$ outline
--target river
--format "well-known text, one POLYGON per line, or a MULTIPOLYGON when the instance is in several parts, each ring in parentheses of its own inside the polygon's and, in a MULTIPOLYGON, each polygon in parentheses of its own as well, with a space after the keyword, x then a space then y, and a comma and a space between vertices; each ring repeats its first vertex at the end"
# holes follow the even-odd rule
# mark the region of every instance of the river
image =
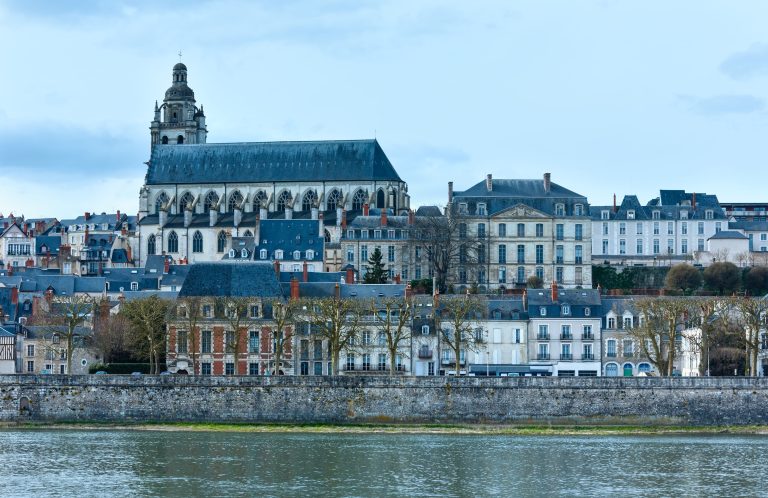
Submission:
POLYGON ((494 435, 186 432, 111 430, 30 430, 0 429, 0 453, 4 475, 0 480, 3 496, 423 496, 760 496, 765 494, 764 474, 768 464, 768 436, 516 436, 494 435))

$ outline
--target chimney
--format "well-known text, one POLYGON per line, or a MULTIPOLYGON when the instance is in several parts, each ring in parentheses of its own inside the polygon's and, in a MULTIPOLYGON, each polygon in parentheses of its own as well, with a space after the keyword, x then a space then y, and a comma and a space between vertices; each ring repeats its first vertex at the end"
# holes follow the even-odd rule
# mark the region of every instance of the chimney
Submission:
POLYGON ((349 266, 346 269, 346 274, 345 283, 348 284, 354 284, 354 275, 355 271, 353 267, 349 266))
POLYGON ((408 225, 414 225, 415 221, 415 213, 413 210, 409 210, 408 213, 408 225))
POLYGON ((242 220, 242 211, 241 207, 236 207, 234 208, 233 217, 234 227, 239 227, 240 224, 242 220))
POLYGON ((336 224, 337 226, 341 226, 342 222, 343 208, 341 207, 337 207, 336 210, 336 224))
POLYGON ((337 283, 335 284, 334 295, 336 299, 340 299, 340 288, 339 283, 337 283))
MULTIPOLYGON (((11 304, 18 304, 18 288, 16 287, 12 287, 11 290, 11 304)), ((12 266, 8 269, 12 268, 12 266)))
POLYGON ((213 227, 217 224, 218 218, 218 210, 214 208, 211 208, 209 212, 209 226, 213 227))
POLYGON ((450 181, 448 183, 448 202, 449 204, 452 202, 453 198, 453 183, 454 182, 450 181))
POLYGON ((558 289, 557 282, 553 280, 552 284, 551 291, 552 302, 554 303, 558 301, 558 297, 559 297, 558 293, 558 289))
POLYGON ((386 227, 387 225, 387 209, 385 208, 384 207, 381 211, 381 225, 382 227, 386 227))
POLYGON ((7 267, 7 276, 13 276, 14 270, 13 264, 12 266, 10 263, 7 267))
POLYGON ((522 296, 522 300, 523 312, 527 312, 528 304, 528 300, 527 289, 524 289, 523 292, 522 296))
POLYGON ((268 215, 267 208, 265 207, 260 207, 259 210, 259 218, 264 220, 268 219, 268 215))
POLYGON ((300 296, 299 288, 299 284, 298 280, 294 277, 291 277, 290 284, 290 298, 293 302, 294 301, 298 300, 300 296))
POLYGON ((489 192, 493 190, 493 183, 492 176, 491 174, 487 174, 486 183, 486 187, 489 192))
POLYGON ((551 190, 551 174, 549 173, 544 173, 543 178, 543 180, 544 190, 546 194, 549 194, 551 190))
POLYGON ((86 245, 88 244, 89 236, 89 229, 87 225, 86 224, 85 231, 84 240, 84 244, 86 245))
POLYGON ((696 207, 696 194, 694 191, 692 194, 692 207, 695 211, 696 207))
POLYGON ((278 280, 279 280, 280 276, 280 271, 281 273, 280 266, 280 262, 277 260, 275 260, 273 264, 274 268, 275 274, 278 280))
POLYGON ((313 220, 317 220, 318 218, 319 213, 319 209, 316 207, 312 207, 311 210, 311 219, 313 220))
POLYGON ((31 268, 34 266, 34 262, 30 257, 27 261, 26 259, 25 265, 27 268, 31 268))
POLYGON ((285 218, 286 220, 290 220, 292 219, 293 209, 286 206, 285 211, 285 218))
POLYGON ((368 203, 364 203, 363 206, 363 216, 369 216, 369 205, 368 203))
POLYGON ((167 222, 167 213, 164 209, 160 209, 158 215, 159 218, 158 223, 160 228, 163 228, 167 222))
POLYGON ((617 202, 616 195, 614 192, 613 197, 613 212, 616 213, 617 211, 617 202))
POLYGON ((168 274, 170 270, 170 258, 171 257, 167 256, 165 257, 164 258, 164 267, 163 272, 164 274, 168 274))
POLYGON ((128 244, 126 248, 127 258, 127 260, 129 263, 133 261, 132 256, 132 250, 130 244, 128 244))
POLYGON ((325 234, 324 231, 324 215, 321 211, 318 215, 319 225, 319 229, 318 236, 324 238, 325 234))
POLYGON ((117 210, 116 217, 116 221, 118 224, 121 220, 121 215, 120 210, 117 210))
POLYGON ((86 221, 90 219, 90 212, 85 212, 84 215, 84 217, 86 221))
POLYGON ((342 230, 346 230, 347 224, 347 215, 346 210, 342 210, 341 219, 341 226, 342 230))
POLYGON ((412 297, 413 295, 413 291, 410 283, 408 283, 406 284, 405 293, 405 298, 408 299, 412 297))
POLYGON ((308 282, 308 263, 309 262, 305 261, 303 263, 303 282, 308 282))

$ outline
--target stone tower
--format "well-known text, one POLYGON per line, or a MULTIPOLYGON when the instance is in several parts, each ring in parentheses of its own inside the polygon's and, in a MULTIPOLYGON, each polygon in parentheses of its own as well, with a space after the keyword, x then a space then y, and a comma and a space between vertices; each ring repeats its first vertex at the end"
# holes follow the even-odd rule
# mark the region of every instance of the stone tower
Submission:
POLYGON ((158 144, 199 144, 206 143, 207 130, 202 105, 198 108, 195 104, 194 91, 187 85, 187 67, 182 63, 178 63, 173 67, 172 76, 172 85, 165 93, 162 106, 155 103, 154 118, 150 125, 152 147, 158 144))

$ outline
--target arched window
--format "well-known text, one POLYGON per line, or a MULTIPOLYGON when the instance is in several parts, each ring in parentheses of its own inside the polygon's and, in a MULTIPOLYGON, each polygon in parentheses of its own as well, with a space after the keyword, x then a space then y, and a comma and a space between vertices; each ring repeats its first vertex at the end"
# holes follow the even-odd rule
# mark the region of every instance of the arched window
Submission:
POLYGON ((167 136, 163 136, 162 139, 162 144, 168 144, 168 138, 167 136))
POLYGON ((181 135, 180 134, 177 138, 177 144, 183 144, 184 142, 184 137, 181 135))
POLYGON ((363 190, 359 190, 354 193, 352 204, 352 210, 362 210, 363 205, 368 202, 368 197, 363 190))
POLYGON ((638 366, 638 372, 641 373, 650 373, 651 371, 651 365, 648 363, 640 363, 638 366))
POLYGON ((170 253, 178 253, 178 237, 175 231, 171 231, 168 236, 167 243, 167 251, 170 253))
POLYGON ((314 190, 308 190, 304 195, 302 202, 302 211, 309 211, 317 204, 318 196, 314 190))
POLYGON ((285 190, 279 195, 277 203, 277 211, 284 211, 291 201, 291 195, 289 191, 285 190))
POLYGON ((343 207, 340 206, 343 197, 341 191, 335 189, 330 192, 328 196, 326 204, 327 206, 327 210, 331 211, 335 211, 339 207, 343 207))
POLYGON ((187 207, 192 205, 194 201, 194 196, 189 192, 185 192, 187 193, 184 193, 180 200, 179 209, 180 207, 180 212, 183 213, 187 208, 187 207))
POLYGON ((212 209, 215 209, 218 204, 219 200, 218 194, 214 191, 209 191, 206 196, 204 202, 204 212, 207 213, 212 209))
POLYGON ((328 230, 324 230, 324 239, 326 243, 330 243, 331 242, 331 238, 330 233, 328 230))
POLYGON ((607 363, 605 369, 605 375, 608 377, 614 377, 618 376, 618 365, 614 363, 607 363))
POLYGON ((237 190, 236 190, 230 194, 228 204, 228 212, 233 212, 236 207, 240 207, 243 201, 243 197, 241 193, 237 190))
POLYGON ((222 253, 224 252, 226 246, 227 236, 226 238, 226 233, 224 231, 220 231, 217 238, 217 252, 222 253))
POLYGON ((194 235, 193 236, 193 253, 202 253, 203 251, 203 237, 200 231, 195 231, 194 235))
POLYGON ((266 204, 268 199, 266 193, 263 191, 259 191, 254 195, 253 202, 253 210, 256 211, 262 207, 266 208, 267 206, 266 204))
POLYGON ((157 214, 161 209, 164 206, 168 203, 169 199, 168 195, 163 191, 157 197, 155 203, 155 208, 157 214))
POLYGON ((150 235, 147 240, 147 254, 150 255, 155 255, 156 253, 156 239, 154 235, 150 235))
POLYGON ((379 189, 377 193, 376 202, 376 207, 380 209, 385 207, 385 194, 383 190, 379 189))
POLYGON ((243 237, 253 237, 253 235, 251 231, 250 230, 246 230, 243 235, 243 237))

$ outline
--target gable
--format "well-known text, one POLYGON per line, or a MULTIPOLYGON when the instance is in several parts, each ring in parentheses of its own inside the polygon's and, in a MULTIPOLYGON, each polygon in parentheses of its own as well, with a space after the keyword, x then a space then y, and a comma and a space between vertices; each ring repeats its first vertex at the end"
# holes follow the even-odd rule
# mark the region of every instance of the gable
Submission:
POLYGON ((517 219, 522 218, 549 218, 548 214, 521 203, 519 203, 511 207, 502 210, 493 214, 492 218, 513 218, 517 219))

